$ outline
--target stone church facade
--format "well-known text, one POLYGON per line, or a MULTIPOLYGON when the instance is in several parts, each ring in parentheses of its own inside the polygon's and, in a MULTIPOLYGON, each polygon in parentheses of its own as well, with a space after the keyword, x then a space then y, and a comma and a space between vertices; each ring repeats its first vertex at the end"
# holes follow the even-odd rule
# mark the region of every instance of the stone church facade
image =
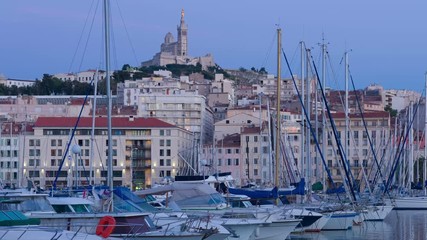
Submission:
POLYGON ((175 41, 174 36, 170 32, 165 35, 164 41, 161 45, 160 52, 154 55, 153 59, 143 62, 142 61, 142 66, 165 66, 169 64, 196 65, 199 63, 201 64, 203 69, 205 69, 210 66, 215 66, 215 63, 211 54, 208 54, 204 56, 196 57, 192 57, 188 55, 188 27, 185 23, 184 18, 184 9, 181 12, 181 19, 180 24, 177 28, 177 41, 175 41))

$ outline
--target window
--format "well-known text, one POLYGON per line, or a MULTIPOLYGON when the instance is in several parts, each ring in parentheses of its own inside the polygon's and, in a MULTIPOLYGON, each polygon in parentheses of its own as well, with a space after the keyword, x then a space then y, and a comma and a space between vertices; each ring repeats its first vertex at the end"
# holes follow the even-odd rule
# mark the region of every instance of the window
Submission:
POLYGON ((237 157, 235 160, 235 166, 238 166, 239 164, 239 159, 237 157))
POLYGON ((218 166, 221 166, 222 164, 222 159, 218 159, 218 166))
POLYGON ((161 165, 159 166, 164 166, 164 159, 160 159, 159 164, 161 165))
POLYGON ((159 177, 164 177, 165 176, 164 171, 165 170, 161 170, 159 173, 159 177))
POLYGON ((171 171, 169 170, 166 171, 166 176, 170 177, 171 175, 171 171))
POLYGON ((171 151, 172 150, 168 149, 166 151, 166 156, 171 156, 171 151))
POLYGON ((364 167, 367 167, 368 166, 368 162, 365 158, 362 163, 364 167))
POLYGON ((163 156, 164 156, 164 149, 160 149, 160 154, 158 155, 163 156))
MULTIPOLYGON (((90 145, 90 141, 89 140, 85 140, 85 146, 89 146, 90 145)), ((117 140, 113 140, 112 144, 113 142, 113 146, 116 146, 117 144, 117 140)))
POLYGON ((258 136, 254 136, 254 142, 258 142, 258 136))
POLYGON ((232 153, 231 149, 227 149, 227 154, 231 154, 232 153))
POLYGON ((354 138, 359 138, 359 131, 354 131, 353 136, 354 134, 354 138))
POLYGON ((51 141, 51 146, 56 146, 57 144, 56 145, 56 141, 57 140, 53 139, 51 141))
POLYGON ((362 151, 362 155, 365 156, 367 156, 368 150, 367 149, 363 149, 362 151))
POLYGON ((171 141, 172 140, 168 139, 166 141, 166 146, 171 146, 171 141))
POLYGON ((354 160, 354 165, 355 167, 359 167, 359 160, 354 160))
POLYGON ((34 146, 34 141, 35 140, 31 139, 29 141, 29 146, 34 146))
POLYGON ((160 146, 165 146, 165 142, 162 138, 160 141, 160 146))
POLYGON ((263 148, 262 146, 263 152, 264 154, 268 153, 268 147, 264 146, 263 148))
POLYGON ((239 154, 240 150, 237 148, 236 150, 235 148, 235 153, 238 154, 239 154))
POLYGON ((62 156, 62 149, 58 149, 57 152, 57 156, 62 156))
POLYGON ((263 140, 264 142, 268 142, 268 137, 267 136, 263 136, 263 140))
POLYGON ((258 148, 256 147, 253 148, 253 153, 258 153, 258 148))
POLYGON ((232 165, 232 163, 231 159, 227 159, 227 164, 228 166, 232 165))
POLYGON ((254 169, 253 172, 254 172, 254 176, 258 176, 258 169, 254 169))
POLYGON ((328 160, 328 167, 332 167, 332 160, 328 160))
POLYGON ((160 136, 164 136, 165 135, 164 130, 160 130, 160 136))
POLYGON ((171 159, 166 159, 166 166, 171 166, 171 159))
POLYGON ((56 156, 56 150, 55 149, 51 149, 51 154, 49 155, 53 156, 56 156))
POLYGON ((59 139, 57 141, 57 146, 62 146, 62 141, 63 140, 59 139))

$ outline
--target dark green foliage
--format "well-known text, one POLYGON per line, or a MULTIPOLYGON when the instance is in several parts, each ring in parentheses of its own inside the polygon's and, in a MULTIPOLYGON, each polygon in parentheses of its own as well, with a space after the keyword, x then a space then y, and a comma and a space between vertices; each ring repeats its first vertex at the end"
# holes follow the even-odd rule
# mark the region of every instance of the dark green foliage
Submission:
POLYGON ((146 77, 150 77, 154 76, 154 71, 163 70, 167 70, 171 72, 173 77, 178 78, 181 76, 187 76, 193 73, 202 73, 205 79, 213 80, 216 73, 223 74, 225 78, 232 79, 234 78, 227 73, 227 72, 217 65, 216 66, 208 67, 206 71, 202 69, 202 66, 199 62, 196 66, 192 65, 169 64, 165 67, 159 66, 153 66, 136 68, 131 66, 128 64, 123 65, 122 70, 117 71, 113 74, 113 78, 118 82, 123 82, 126 80, 133 80, 140 79, 146 77))
POLYGON ((391 117, 396 117, 398 112, 397 110, 393 109, 389 106, 388 105, 383 109, 388 112, 389 112, 391 117))
POLYGON ((93 94, 93 90, 91 85, 87 83, 83 83, 76 81, 63 81, 48 74, 44 74, 42 80, 37 80, 33 86, 20 87, 14 86, 8 87, 4 85, 0 84, 0 95, 5 96, 28 95, 80 95, 93 94))

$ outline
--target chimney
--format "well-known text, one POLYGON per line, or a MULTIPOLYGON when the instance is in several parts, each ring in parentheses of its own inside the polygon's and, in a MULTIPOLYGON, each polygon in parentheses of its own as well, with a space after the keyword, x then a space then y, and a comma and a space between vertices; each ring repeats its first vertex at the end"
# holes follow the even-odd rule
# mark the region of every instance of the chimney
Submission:
POLYGON ((133 122, 134 120, 134 116, 129 116, 129 121, 133 122))

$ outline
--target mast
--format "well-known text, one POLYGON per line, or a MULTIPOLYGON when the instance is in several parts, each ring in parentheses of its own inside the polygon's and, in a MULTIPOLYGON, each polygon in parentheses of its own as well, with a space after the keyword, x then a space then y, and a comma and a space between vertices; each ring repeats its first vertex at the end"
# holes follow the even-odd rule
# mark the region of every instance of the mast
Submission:
MULTIPOLYGON (((326 153, 327 136, 326 131, 327 131, 326 122, 325 107, 325 103, 326 102, 322 101, 322 153, 326 153)), ((326 83, 326 45, 323 36, 322 41, 322 88, 324 88, 320 90, 325 91, 326 83)), ((323 170, 322 172, 322 182, 324 189, 325 187, 325 175, 323 170)))
POLYGON ((93 185, 94 183, 94 175, 93 171, 94 159, 94 144, 95 138, 94 134, 95 130, 95 120, 97 101, 97 94, 98 74, 98 69, 95 74, 94 87, 94 95, 92 107, 92 128, 91 133, 90 152, 90 157, 91 161, 90 164, 90 171, 89 169, 90 175, 90 180, 89 185, 93 185))
MULTIPOLYGON (((310 135, 312 130, 311 130, 311 125, 307 125, 307 126, 310 130, 306 129, 306 140, 305 138, 306 150, 307 159, 306 166, 306 174, 308 190, 307 193, 307 199, 310 200, 311 198, 311 193, 310 189, 311 185, 311 174, 312 170, 311 157, 311 152, 310 143, 311 137, 310 135)), ((306 70, 307 92, 307 103, 306 107, 307 115, 307 122, 311 122, 311 113, 312 109, 311 100, 311 77, 309 77, 310 55, 311 54, 310 49, 307 49, 306 55, 306 59, 307 63, 305 70, 306 70)))
POLYGON ((414 157, 413 151, 414 153, 414 149, 413 138, 414 140, 413 133, 413 126, 412 122, 414 121, 413 117, 413 110, 414 112, 413 105, 414 107, 412 100, 410 103, 410 107, 409 111, 410 121, 409 138, 408 145, 409 143, 408 150, 408 159, 409 161, 408 168, 409 174, 408 172, 409 178, 408 184, 410 188, 411 187, 411 183, 414 182, 414 161, 413 157, 414 157))
MULTIPOLYGON (((279 185, 279 170, 280 148, 280 141, 281 119, 280 110, 281 88, 281 36, 281 30, 279 27, 277 30, 277 90, 276 94, 277 102, 276 122, 277 127, 276 132, 275 156, 275 185, 278 189, 279 185)), ((276 206, 278 203, 278 199, 276 199, 276 206)))
POLYGON ((423 171, 423 180, 424 182, 422 183, 424 187, 424 195, 427 195, 426 181, 427 163, 426 165, 427 155, 426 139, 427 133, 427 71, 425 74, 425 83, 426 95, 425 108, 425 120, 424 139, 424 152, 423 171))
MULTIPOLYGON (((300 171, 302 176, 301 177, 302 179, 305 175, 304 161, 305 155, 305 125, 305 118, 304 109, 303 111, 304 106, 302 104, 301 107, 301 166, 300 171)), ((304 72, 305 58, 305 51, 304 42, 302 41, 300 42, 301 46, 301 92, 302 92, 301 96, 301 100, 304 105, 305 98, 304 100, 304 87, 305 83, 304 81, 305 75, 304 77, 305 71, 304 72)))
MULTIPOLYGON (((348 137, 349 115, 349 111, 348 100, 349 96, 348 89, 348 81, 349 77, 348 64, 348 52, 345 52, 345 110, 344 108, 345 116, 345 120, 344 147, 345 156, 348 156, 348 137)), ((347 168, 347 166, 344 166, 344 168, 347 168)), ((346 163, 349 164, 349 161, 346 163)), ((349 165, 348 168, 349 169, 350 169, 349 165)))
POLYGON ((108 175, 107 184, 111 193, 113 190, 113 177, 112 154, 112 123, 111 118, 112 100, 110 82, 109 70, 110 60, 110 42, 109 9, 109 0, 104 0, 104 24, 105 30, 104 28, 105 40, 105 56, 106 78, 106 90, 108 103, 107 110, 107 119, 108 125, 107 123, 108 130, 107 128, 108 138, 108 157, 107 161, 108 169, 108 175))

